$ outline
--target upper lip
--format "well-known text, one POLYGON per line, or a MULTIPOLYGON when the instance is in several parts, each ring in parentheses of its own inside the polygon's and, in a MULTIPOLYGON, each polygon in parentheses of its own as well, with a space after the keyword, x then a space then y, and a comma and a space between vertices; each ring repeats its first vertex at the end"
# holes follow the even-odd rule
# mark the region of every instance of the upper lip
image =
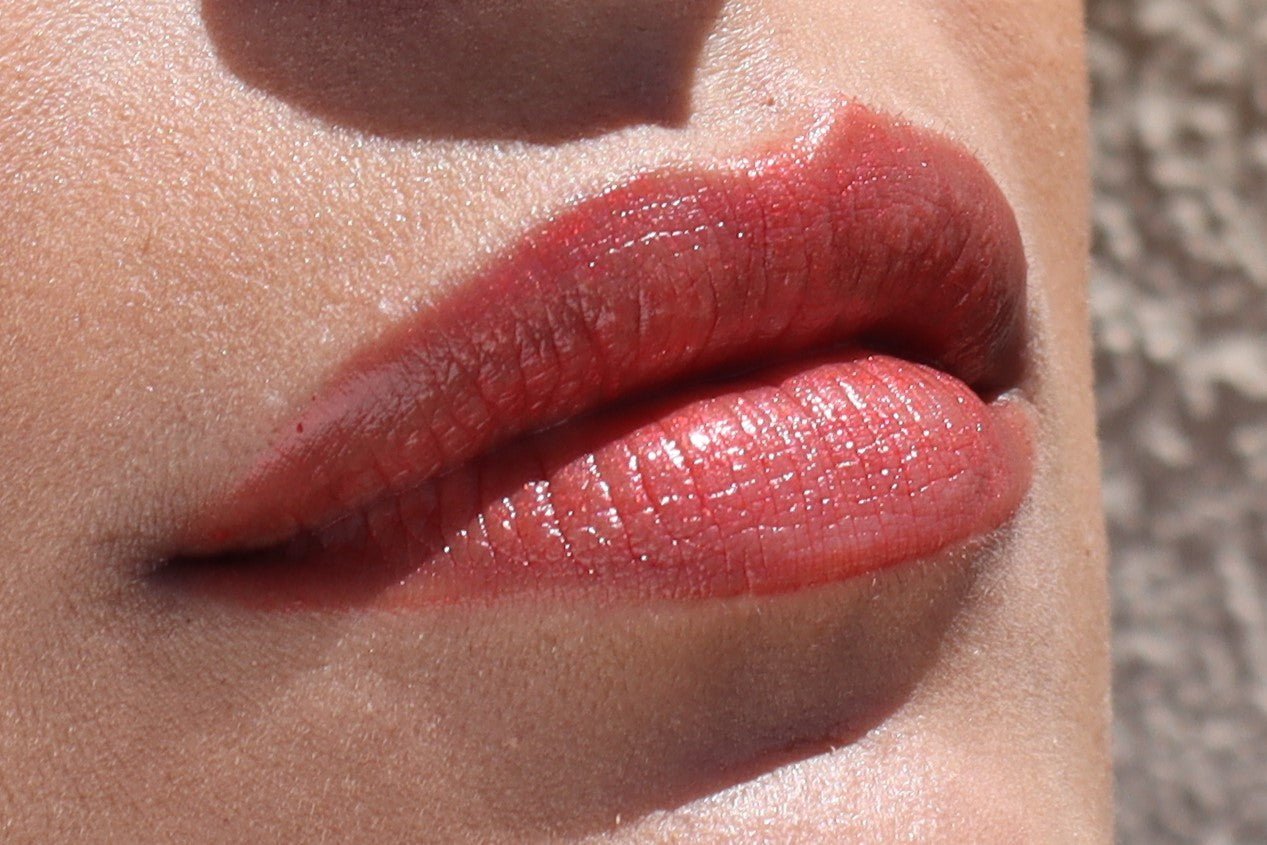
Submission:
POLYGON ((764 155, 700 169, 646 173, 577 204, 525 235, 518 245, 434 310, 421 313, 348 363, 319 396, 285 427, 239 486, 192 525, 181 552, 198 555, 264 546, 329 523, 388 494, 412 487, 515 438, 673 382, 848 345, 882 349, 935 365, 984 395, 1014 387, 1022 368, 1026 264, 1014 214, 980 162, 948 140, 886 120, 859 106, 841 106, 790 146, 764 155))

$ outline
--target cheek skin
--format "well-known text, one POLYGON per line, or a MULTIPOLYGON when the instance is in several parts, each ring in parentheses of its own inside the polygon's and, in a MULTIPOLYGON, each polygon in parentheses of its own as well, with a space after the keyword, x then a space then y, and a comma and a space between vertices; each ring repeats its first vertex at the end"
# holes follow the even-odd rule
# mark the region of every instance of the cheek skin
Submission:
MULTIPOLYGON (((1053 794, 1041 777, 1032 778, 1025 804, 1052 807, 1051 827, 1038 827, 1036 841, 1061 841, 1079 834, 1107 840, 1111 826, 1111 762, 1109 757, 1107 553, 1100 502, 1098 445, 1095 438, 1086 296, 1089 191, 1081 3, 1030 3, 1006 16, 985 2, 973 4, 973 18, 954 17, 958 31, 988 34, 972 43, 980 87, 992 96, 1005 138, 1017 161, 1011 185, 1030 257, 1034 313, 1042 329, 1035 339, 1033 382, 1043 421, 1044 451, 1025 548, 1018 551, 1016 565, 1001 570, 990 596, 956 645, 966 648, 991 644, 1001 658, 989 687, 998 692, 983 699, 990 707, 964 723, 962 736, 981 738, 973 749, 996 747, 1003 773, 1025 770, 1008 759, 1017 751, 988 725, 991 719, 1020 715, 1025 727, 1017 730, 1057 783, 1081 784, 1084 791, 1053 794), (1031 704, 1020 710, 993 706, 1011 697, 1031 704)), ((981 696, 964 685, 960 695, 981 696)), ((963 707, 946 710, 963 717, 963 707)))
POLYGON ((1080 4, 1068 1, 725 2, 697 60, 685 123, 657 120, 565 143, 388 138, 332 126, 244 83, 219 61, 196 2, 0 2, 0 115, 0 294, 0 665, 14 682, 0 685, 0 712, 17 714, 0 733, 0 812, 19 840, 308 838, 316 827, 343 841, 390 841, 428 830, 451 839, 520 841, 543 832, 592 841, 736 841, 757 831, 794 840, 1043 842, 1108 841, 1106 603, 1085 305, 1087 189, 1080 4), (673 608, 644 615, 532 609, 468 616, 259 619, 197 603, 174 608, 128 579, 172 539, 175 525, 339 363, 412 304, 445 296, 442 282, 496 251, 546 210, 628 173, 704 155, 728 155, 804 122, 812 104, 841 92, 941 131, 979 155, 1017 211, 1029 263, 1033 359, 1024 387, 1039 412, 1034 488, 1005 539, 926 587, 925 615, 878 613, 867 591, 833 590, 784 602, 715 606, 705 620, 673 608), (819 741, 784 759, 761 756, 812 734, 819 741), (737 747, 758 763, 739 778, 728 768, 737 747), (833 734, 845 712, 860 731, 833 734))

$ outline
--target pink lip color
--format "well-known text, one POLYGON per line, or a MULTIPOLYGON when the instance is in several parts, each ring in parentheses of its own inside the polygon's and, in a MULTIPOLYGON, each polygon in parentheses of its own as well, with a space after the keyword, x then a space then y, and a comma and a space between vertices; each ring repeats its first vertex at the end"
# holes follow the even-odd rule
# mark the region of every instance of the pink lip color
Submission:
POLYGON ((573 206, 543 225, 446 301, 352 361, 288 427, 237 488, 195 525, 172 572, 195 587, 259 607, 403 606, 488 598, 534 590, 583 590, 617 597, 697 598, 776 593, 845 579, 927 555, 995 529, 1015 511, 1029 486, 1031 435, 1021 400, 989 398, 1013 385, 1020 373, 1026 269, 1011 207, 980 164, 950 142, 844 104, 785 149, 705 169, 646 174, 573 206))

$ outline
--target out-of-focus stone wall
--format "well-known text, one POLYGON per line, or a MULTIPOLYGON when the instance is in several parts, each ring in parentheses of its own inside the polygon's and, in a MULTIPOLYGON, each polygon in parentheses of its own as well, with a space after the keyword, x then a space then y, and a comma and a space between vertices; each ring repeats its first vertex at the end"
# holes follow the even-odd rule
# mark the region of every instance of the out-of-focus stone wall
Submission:
POLYGON ((1126 843, 1267 843, 1267 0, 1091 0, 1088 8, 1097 156, 1093 301, 1107 508, 1113 549, 1115 695, 1119 841, 1126 843))

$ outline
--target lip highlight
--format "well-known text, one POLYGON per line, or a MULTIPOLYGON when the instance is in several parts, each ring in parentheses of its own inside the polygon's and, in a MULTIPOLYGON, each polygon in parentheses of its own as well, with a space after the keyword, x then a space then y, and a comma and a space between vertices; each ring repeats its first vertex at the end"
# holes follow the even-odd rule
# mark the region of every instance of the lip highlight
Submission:
POLYGON ((851 578, 928 555, 995 530, 1015 512, 1030 483, 1032 440, 1027 404, 1012 393, 1023 367, 1026 266, 1014 214, 982 165, 950 141, 851 105, 837 103, 804 136, 781 148, 708 167, 647 173, 571 206, 540 226, 443 302, 354 358, 287 427, 231 493, 211 505, 163 571, 194 589, 257 607, 417 606, 533 592, 584 592, 614 598, 708 598, 785 592, 851 578))

